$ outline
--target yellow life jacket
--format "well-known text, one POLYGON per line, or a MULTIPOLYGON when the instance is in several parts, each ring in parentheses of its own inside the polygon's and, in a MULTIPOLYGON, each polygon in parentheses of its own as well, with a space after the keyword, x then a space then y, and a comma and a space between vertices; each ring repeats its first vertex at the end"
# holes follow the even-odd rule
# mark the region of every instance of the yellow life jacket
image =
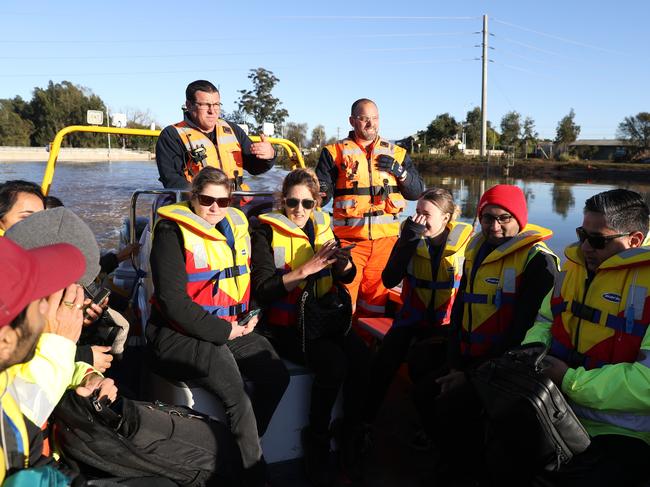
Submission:
POLYGON ((425 237, 421 238, 414 254, 407 267, 407 272, 403 282, 401 295, 403 304, 394 321, 392 326, 407 326, 415 324, 422 326, 441 326, 449 324, 451 309, 461 281, 465 250, 473 230, 472 226, 466 223, 453 221, 447 225, 448 235, 444 248, 438 256, 432 256, 425 237))
POLYGON ((250 293, 250 237, 248 231, 248 223, 244 214, 235 208, 228 208, 225 217, 230 225, 234 238, 234 249, 229 246, 227 239, 217 228, 198 216, 192 211, 188 201, 158 208, 158 213, 161 217, 176 222, 179 226, 183 236, 187 277, 187 292, 194 302, 200 305, 207 311, 227 321, 235 321, 238 315, 248 310, 250 293))
POLYGON ((557 263, 557 258, 543 242, 552 236, 552 230, 528 223, 520 233, 495 249, 483 259, 478 268, 474 270, 475 263, 479 256, 479 252, 485 240, 483 233, 475 235, 466 248, 464 270, 466 277, 466 286, 459 299, 464 303, 461 336, 461 351, 466 355, 476 357, 485 355, 493 345, 501 340, 506 330, 512 324, 514 304, 519 287, 521 275, 529 261, 539 252, 544 252, 554 257, 557 263))
POLYGON ((231 126, 224 120, 219 119, 215 127, 216 135, 216 146, 205 133, 191 125, 185 120, 174 125, 186 149, 187 156, 184 168, 184 173, 187 180, 191 182, 195 175, 205 166, 212 166, 220 169, 235 183, 235 189, 240 189, 243 179, 243 168, 242 149, 231 126))
POLYGON ((406 150, 379 137, 367 150, 370 156, 352 139, 348 138, 324 147, 329 152, 338 171, 338 176, 335 183, 333 204, 334 232, 340 239, 365 239, 369 240, 398 235, 400 226, 397 215, 404 210, 406 203, 398 188, 396 179, 391 173, 380 171, 376 168, 377 157, 384 155, 392 157, 401 165, 406 157, 406 150))
POLYGON ((7 371, 0 380, 0 382, 8 382, 2 389, 2 410, 3 414, 0 421, 4 421, 4 426, 5 438, 3 442, 7 447, 6 456, 9 461, 9 465, 5 465, 5 455, 2 450, 3 446, 0 446, 0 485, 4 481, 7 471, 14 471, 29 468, 30 444, 30 440, 24 416, 15 398, 17 395, 12 386, 12 379, 13 375, 7 371))
POLYGON ((604 261, 598 268, 590 284, 586 289, 587 271, 579 243, 575 243, 565 250, 567 260, 555 284, 551 305, 553 315, 551 353, 569 363, 571 367, 583 366, 588 369, 616 363, 637 361, 640 346, 650 320, 650 248, 642 247, 625 250, 604 261))
MULTIPOLYGON (((283 214, 279 212, 275 212, 259 215, 259 222, 270 225, 273 231, 272 245, 276 270, 277 274, 282 275, 298 268, 310 260, 319 249, 328 241, 335 238, 331 228, 331 219, 329 214, 315 209, 310 217, 314 227, 314 247, 313 249, 305 232, 283 214)), ((265 319, 268 324, 280 326, 294 326, 297 322, 297 303, 306 283, 302 282, 283 299, 275 302, 265 311, 265 319)), ((316 275, 316 288, 317 296, 321 297, 332 290, 333 282, 330 266, 328 266, 316 275)))

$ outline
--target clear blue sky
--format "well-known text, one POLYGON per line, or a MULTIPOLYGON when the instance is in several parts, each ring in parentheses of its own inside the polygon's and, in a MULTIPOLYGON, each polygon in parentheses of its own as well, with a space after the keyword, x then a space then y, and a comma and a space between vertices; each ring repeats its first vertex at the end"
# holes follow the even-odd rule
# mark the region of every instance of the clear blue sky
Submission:
POLYGON ((185 86, 194 79, 207 78, 219 86, 226 111, 234 110, 240 89, 249 87, 248 70, 261 66, 274 72, 281 81, 274 91, 290 114, 289 121, 325 125, 327 136, 347 133, 349 105, 360 96, 377 100, 381 116, 381 133, 389 139, 401 138, 423 128, 439 113, 449 112, 461 121, 469 109, 480 104, 481 74, 480 51, 482 14, 490 16, 490 55, 488 116, 497 127, 504 113, 513 109, 534 119, 541 137, 554 137, 557 121, 574 107, 582 138, 614 138, 618 123, 626 116, 650 110, 648 21, 650 13, 649 1, 484 1, 442 2, 433 0, 292 2, 226 1, 189 2, 118 0, 107 2, 3 0, 0 11, 3 27, 0 33, 0 99, 20 95, 28 100, 34 87, 44 87, 50 79, 58 82, 65 80, 90 88, 114 111, 148 110, 159 124, 166 125, 180 119, 185 86))

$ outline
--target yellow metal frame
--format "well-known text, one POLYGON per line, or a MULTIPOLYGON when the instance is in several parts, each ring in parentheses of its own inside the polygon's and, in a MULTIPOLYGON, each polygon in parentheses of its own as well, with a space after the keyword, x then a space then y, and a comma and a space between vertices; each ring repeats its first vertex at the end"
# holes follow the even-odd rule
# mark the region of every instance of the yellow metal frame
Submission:
MULTIPOLYGON (((95 126, 84 126, 76 125, 66 127, 59 131, 50 145, 50 152, 41 186, 44 195, 47 195, 51 186, 63 138, 70 133, 79 132, 98 133, 141 136, 158 137, 161 131, 157 130, 126 128, 95 126)), ((294 166, 305 167, 304 160, 297 146, 292 142, 286 139, 272 138, 267 138, 267 141, 274 145, 278 145, 285 149, 290 159, 294 162, 294 166)), ((254 142, 258 142, 261 140, 259 136, 251 136, 250 139, 254 142)))

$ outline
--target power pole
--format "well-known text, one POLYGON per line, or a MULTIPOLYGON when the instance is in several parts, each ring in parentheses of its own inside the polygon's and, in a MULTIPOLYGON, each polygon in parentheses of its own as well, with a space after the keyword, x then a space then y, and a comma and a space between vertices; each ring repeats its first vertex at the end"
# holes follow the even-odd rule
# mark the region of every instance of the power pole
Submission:
POLYGON ((340 140, 340 127, 337 127, 337 140, 340 140))
POLYGON ((481 111, 481 142, 480 157, 486 157, 487 135, 487 77, 488 55, 488 16, 483 14, 483 28, 482 35, 483 33, 482 50, 482 88, 481 111))

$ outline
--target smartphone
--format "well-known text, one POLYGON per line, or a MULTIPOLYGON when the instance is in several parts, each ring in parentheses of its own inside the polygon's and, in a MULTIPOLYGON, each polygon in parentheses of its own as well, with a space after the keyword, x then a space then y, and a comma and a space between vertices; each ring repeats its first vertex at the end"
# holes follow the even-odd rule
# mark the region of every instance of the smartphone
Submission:
POLYGON ((91 304, 87 305, 89 306, 92 304, 99 304, 103 302, 110 294, 110 289, 105 288, 98 285, 92 282, 89 286, 83 286, 85 298, 91 299, 91 304))
POLYGON ((260 314, 262 310, 260 309, 257 309, 250 311, 244 315, 241 319, 238 320, 238 325, 243 326, 244 326, 254 317, 260 314))

